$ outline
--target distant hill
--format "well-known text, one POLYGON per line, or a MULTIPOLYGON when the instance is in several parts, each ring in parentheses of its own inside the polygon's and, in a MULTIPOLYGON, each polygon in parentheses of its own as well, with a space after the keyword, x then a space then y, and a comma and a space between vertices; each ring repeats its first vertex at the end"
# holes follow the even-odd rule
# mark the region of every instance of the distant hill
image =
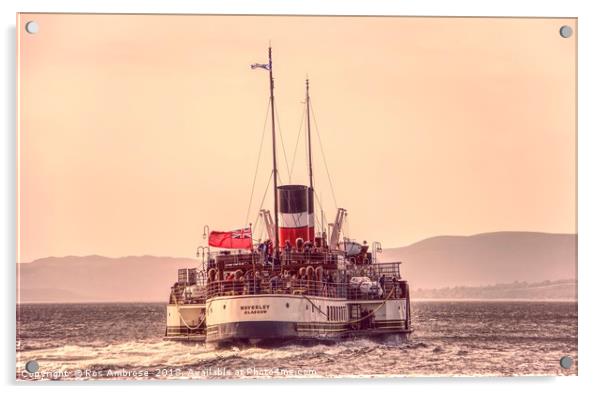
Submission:
POLYGON ((18 265, 18 274, 20 278, 20 302, 144 302, 168 301, 170 287, 177 279, 177 268, 193 268, 199 264, 195 259, 146 256, 135 256, 112 258, 93 255, 81 257, 74 256, 45 258, 18 265))
MULTIPOLYGON (((451 298, 449 291, 438 293, 423 289, 452 288, 458 286, 485 286, 503 283, 524 282, 536 283, 545 281, 576 280, 576 235, 520 232, 499 232, 467 236, 446 236, 430 238, 405 247, 385 250, 379 257, 380 261, 403 261, 401 274, 410 281, 415 297, 422 293, 425 298, 440 297, 451 298)), ((94 255, 81 257, 74 256, 45 258, 18 265, 20 302, 167 302, 170 286, 177 280, 177 268, 191 268, 197 266, 197 260, 186 258, 139 256, 112 258, 94 255)), ((540 298, 544 293, 532 290, 520 290, 525 298, 540 298)), ((482 297, 487 298, 491 291, 484 291, 482 297)), ((461 290, 474 295, 476 290, 461 290)))
POLYGON ((577 282, 574 280, 562 280, 558 281, 545 281, 536 283, 516 282, 505 284, 499 284, 487 286, 472 286, 474 287, 463 286, 449 287, 437 289, 418 289, 413 291, 412 296, 413 299, 479 299, 483 300, 492 299, 527 299, 550 300, 577 300, 577 282))
POLYGON ((414 289, 429 289, 460 286, 480 286, 516 282, 535 282, 576 279, 577 236, 573 234, 554 234, 530 232, 496 232, 465 236, 442 236, 426 239, 408 246, 387 250, 379 257, 380 261, 402 261, 401 272, 410 282, 414 289))

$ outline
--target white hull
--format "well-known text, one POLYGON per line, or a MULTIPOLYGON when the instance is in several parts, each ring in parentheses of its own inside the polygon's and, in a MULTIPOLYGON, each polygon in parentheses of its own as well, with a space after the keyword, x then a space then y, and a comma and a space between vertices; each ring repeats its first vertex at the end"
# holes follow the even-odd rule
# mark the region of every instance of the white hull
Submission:
POLYGON ((200 341, 205 341, 205 304, 169 304, 166 308, 166 326, 165 339, 200 341))
POLYGON ((411 331, 406 321, 408 315, 406 299, 349 300, 344 298, 336 298, 283 294, 264 294, 260 295, 241 295, 216 297, 208 300, 206 305, 167 305, 167 324, 166 337, 172 339, 192 339, 205 340, 210 343, 233 342, 255 342, 269 340, 308 339, 318 339, 331 340, 362 335, 400 335, 405 338, 411 331), (203 329, 193 330, 201 321, 205 323, 203 329), (205 318, 205 306, 207 313, 205 318))

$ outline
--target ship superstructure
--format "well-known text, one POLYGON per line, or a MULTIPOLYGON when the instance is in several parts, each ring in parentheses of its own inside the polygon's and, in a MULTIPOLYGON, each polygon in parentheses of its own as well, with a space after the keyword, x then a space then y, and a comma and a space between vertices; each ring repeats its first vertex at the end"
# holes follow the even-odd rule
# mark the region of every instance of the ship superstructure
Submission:
POLYGON ((315 195, 312 163, 309 83, 306 79, 307 130, 309 185, 291 184, 279 185, 276 155, 276 134, 274 118, 274 89, 272 52, 270 47, 267 64, 253 64, 251 68, 260 68, 269 72, 273 167, 272 172, 274 216, 265 208, 260 212, 267 234, 267 240, 253 240, 251 228, 225 232, 210 232, 207 246, 198 247, 197 254, 201 261, 200 267, 196 269, 185 268, 178 271, 178 280, 172 287, 168 306, 165 339, 205 341, 211 343, 251 342, 306 339, 313 340, 332 340, 360 336, 395 336, 404 339, 412 332, 409 283, 400 275, 400 262, 383 263, 376 260, 381 250, 380 243, 359 243, 341 235, 348 211, 338 207, 335 222, 319 229, 315 227, 314 199, 315 195))

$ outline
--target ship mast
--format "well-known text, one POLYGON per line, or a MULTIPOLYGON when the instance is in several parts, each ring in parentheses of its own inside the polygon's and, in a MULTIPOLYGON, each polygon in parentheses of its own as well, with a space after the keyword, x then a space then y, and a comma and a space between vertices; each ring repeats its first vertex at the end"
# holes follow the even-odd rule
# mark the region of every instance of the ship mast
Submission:
MULTIPOLYGON (((314 196, 313 177, 313 173, 311 143, 311 133, 310 110, 309 81, 310 79, 306 78, 306 98, 307 126, 308 159, 309 175, 308 205, 311 204, 312 209, 312 213, 315 218, 314 196)), ((315 231, 315 226, 313 222, 308 223, 308 228, 313 226, 315 231)), ((308 232, 308 238, 310 238, 309 230, 308 232)), ((313 238, 311 241, 314 242, 313 238)))
MULTIPOLYGON (((307 123, 307 127, 308 149, 308 153, 309 175, 310 193, 314 194, 313 193, 313 170, 312 166, 311 137, 310 114, 310 107, 309 84, 309 79, 306 79, 306 89, 307 123)), ((313 195, 309 196, 313 198, 313 195)))
POLYGON ((268 54, 269 58, 270 95, 271 116, 272 130, 272 142, 273 164, 273 183, 274 205, 275 218, 274 225, 275 244, 274 249, 275 256, 278 256, 279 252, 279 221, 278 198, 278 174, 276 154, 276 138, 275 123, 274 100, 274 85, 272 59, 272 49, 270 45, 268 54))

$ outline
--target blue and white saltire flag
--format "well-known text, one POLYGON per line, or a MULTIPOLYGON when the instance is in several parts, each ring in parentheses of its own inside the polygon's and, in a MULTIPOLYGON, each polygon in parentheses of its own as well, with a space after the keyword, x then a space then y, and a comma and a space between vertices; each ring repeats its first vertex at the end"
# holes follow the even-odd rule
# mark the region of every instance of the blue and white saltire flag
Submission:
POLYGON ((269 71, 270 69, 270 64, 263 64, 256 63, 254 64, 250 65, 251 69, 262 68, 269 71))

